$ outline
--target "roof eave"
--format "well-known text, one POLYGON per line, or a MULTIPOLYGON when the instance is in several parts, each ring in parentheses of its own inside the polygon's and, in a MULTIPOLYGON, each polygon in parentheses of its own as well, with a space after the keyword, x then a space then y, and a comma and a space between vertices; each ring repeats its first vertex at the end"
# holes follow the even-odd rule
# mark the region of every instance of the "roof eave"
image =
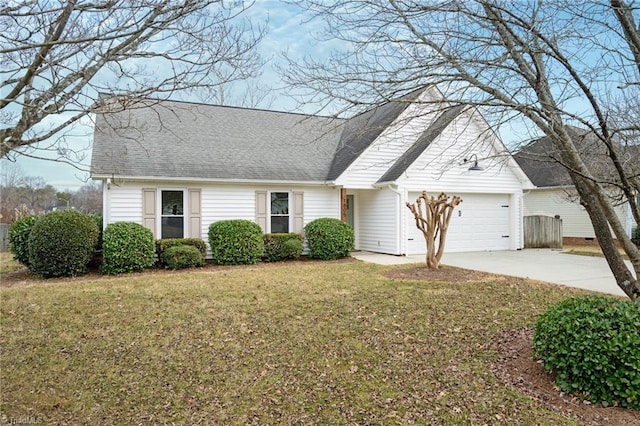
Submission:
POLYGON ((233 184, 277 184, 323 186, 334 186, 334 182, 323 180, 321 181, 287 180, 244 179, 205 178, 195 177, 169 177, 147 176, 132 176, 124 175, 102 174, 91 174, 90 179, 99 180, 111 179, 114 183, 119 180, 126 181, 149 181, 166 182, 170 181, 179 182, 216 183, 233 184))

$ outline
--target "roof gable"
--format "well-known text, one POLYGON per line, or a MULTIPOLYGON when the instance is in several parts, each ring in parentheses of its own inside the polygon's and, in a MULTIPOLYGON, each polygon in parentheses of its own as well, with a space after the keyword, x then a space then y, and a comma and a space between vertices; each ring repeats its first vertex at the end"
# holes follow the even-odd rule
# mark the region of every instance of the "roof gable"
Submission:
POLYGON ((448 109, 440 114, 420 136, 413 145, 402 154, 383 176, 379 179, 377 183, 389 182, 393 182, 405 172, 409 166, 414 163, 427 148, 442 132, 455 118, 461 114, 465 107, 464 105, 459 105, 448 109))
POLYGON ((348 120, 344 127, 327 179, 331 181, 337 179, 380 135, 387 128, 403 113, 411 102, 416 100, 427 88, 421 88, 410 93, 398 99, 398 101, 392 101, 358 115, 348 120))

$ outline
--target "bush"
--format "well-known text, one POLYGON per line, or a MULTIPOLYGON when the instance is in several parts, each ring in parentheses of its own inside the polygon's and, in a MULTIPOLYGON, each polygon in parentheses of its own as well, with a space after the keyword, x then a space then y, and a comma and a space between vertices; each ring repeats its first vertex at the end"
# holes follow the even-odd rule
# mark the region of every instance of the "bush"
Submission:
POLYGON ((91 213, 87 215, 92 218, 95 222, 98 228, 99 232, 99 233, 95 249, 95 251, 101 251, 102 249, 103 237, 103 220, 102 216, 95 214, 91 214, 91 213))
POLYGON ((32 216, 27 216, 13 223, 10 228, 9 233, 10 250, 13 254, 15 259, 22 264, 28 267, 29 265, 29 248, 28 243, 31 230, 37 220, 38 216, 30 215, 32 216))
POLYGON ((640 307, 630 302, 611 298, 591 296, 566 300, 552 307, 537 320, 533 341, 534 354, 540 359, 545 370, 554 373, 556 384, 564 391, 603 405, 618 405, 629 408, 640 409, 640 307))
POLYGON ((204 266, 205 262, 200 250, 196 247, 191 245, 175 245, 165 249, 162 254, 161 262, 166 268, 173 269, 182 269, 192 267, 199 267, 204 266))
POLYGON ((140 224, 129 222, 116 222, 108 225, 104 231, 103 242, 103 257, 102 272, 106 274, 115 274, 140 271, 153 266, 155 254, 155 244, 153 235, 151 231, 140 224))
POLYGON ((264 249, 263 260, 273 262, 299 258, 303 250, 303 239, 302 235, 294 233, 272 233, 264 235, 264 249))
POLYGON ((46 278, 65 276, 74 276, 86 273, 88 265, 93 255, 99 232, 95 221, 87 215, 73 210, 63 210, 49 213, 39 218, 32 227, 28 242, 29 252, 29 269, 34 272, 46 278))
POLYGON ((305 227, 305 234, 308 241, 309 249, 309 257, 328 260, 349 256, 354 247, 354 233, 352 228, 345 223, 337 219, 329 218, 321 218, 308 223, 305 227))
POLYGON ((261 228, 256 223, 246 220, 225 220, 210 224, 208 236, 213 259, 215 263, 224 265, 235 264, 253 264, 258 262, 262 256, 264 249, 263 237, 261 228))
POLYGON ((633 229, 632 234, 632 240, 635 244, 640 246, 640 226, 637 226, 633 229))
POLYGON ((156 251, 158 258, 162 261, 164 251, 171 247, 186 245, 195 247, 201 254, 203 262, 206 256, 207 248, 205 243, 203 240, 196 238, 169 238, 167 239, 160 239, 156 241, 156 251))

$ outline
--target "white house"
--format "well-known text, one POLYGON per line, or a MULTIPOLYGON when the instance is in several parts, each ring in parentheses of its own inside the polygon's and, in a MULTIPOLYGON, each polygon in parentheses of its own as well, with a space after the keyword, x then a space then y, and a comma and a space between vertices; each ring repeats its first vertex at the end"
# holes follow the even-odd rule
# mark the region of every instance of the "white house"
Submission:
POLYGON ((516 250, 523 247, 523 191, 534 187, 477 111, 469 107, 448 105, 434 88, 424 88, 346 120, 281 112, 168 101, 149 101, 142 107, 97 115, 91 169, 92 178, 104 182, 104 225, 124 220, 137 222, 152 230, 156 238, 189 236, 206 240, 209 224, 224 219, 246 219, 256 221, 265 232, 303 232, 304 225, 318 217, 341 218, 355 229, 356 249, 399 255, 425 253, 425 243, 405 203, 414 201, 423 189, 436 196, 440 192, 461 196, 463 200, 454 213, 448 234, 446 251, 516 250))
MULTIPOLYGON (((595 234, 591 221, 585 209, 581 204, 574 186, 566 169, 562 164, 557 151, 548 137, 544 137, 531 142, 515 153, 514 157, 536 188, 525 191, 524 204, 524 215, 560 216, 563 221, 563 235, 564 239, 595 240, 595 234)), ((574 127, 568 127, 587 164, 592 164, 597 174, 602 177, 607 176, 611 171, 601 169, 608 163, 598 156, 607 156, 606 152, 602 152, 602 147, 597 140, 591 140, 588 132, 574 127)), ((622 202, 615 206, 618 217, 630 236, 634 223, 629 203, 622 202)))

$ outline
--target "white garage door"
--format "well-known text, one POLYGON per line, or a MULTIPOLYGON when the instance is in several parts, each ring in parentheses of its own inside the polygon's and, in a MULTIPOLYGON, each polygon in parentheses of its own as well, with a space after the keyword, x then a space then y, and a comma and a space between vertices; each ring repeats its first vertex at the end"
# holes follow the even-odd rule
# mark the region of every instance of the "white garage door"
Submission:
MULTIPOLYGON (((459 252, 497 250, 508 250, 510 245, 510 217, 509 194, 457 194, 464 200, 454 211, 448 230, 445 246, 445 252, 459 252)), ((421 254, 426 253, 426 244, 422 233, 416 228, 414 219, 410 211, 406 208, 407 220, 407 254, 421 254)), ((409 193, 409 201, 413 203, 420 193, 409 193)))

